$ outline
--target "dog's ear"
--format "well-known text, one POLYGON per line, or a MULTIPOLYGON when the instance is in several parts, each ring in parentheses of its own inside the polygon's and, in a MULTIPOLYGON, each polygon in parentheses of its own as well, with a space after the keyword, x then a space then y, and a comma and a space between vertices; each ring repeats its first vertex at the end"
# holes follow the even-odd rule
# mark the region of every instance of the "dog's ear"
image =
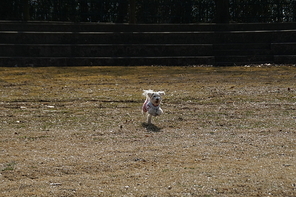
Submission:
POLYGON ((166 94, 165 93, 164 91, 159 91, 158 94, 162 96, 166 94))
POLYGON ((152 97, 154 93, 150 92, 147 93, 147 94, 150 99, 152 97))

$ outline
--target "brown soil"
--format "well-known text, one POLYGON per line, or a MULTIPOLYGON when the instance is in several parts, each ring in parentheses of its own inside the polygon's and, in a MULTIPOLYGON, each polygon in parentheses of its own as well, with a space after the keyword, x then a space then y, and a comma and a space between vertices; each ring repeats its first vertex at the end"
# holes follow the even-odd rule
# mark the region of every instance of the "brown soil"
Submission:
POLYGON ((296 68, 292 66, 275 66, 269 67, 121 67, 13 68, 0 68, 0 110, 0 196, 152 196, 200 196, 204 197, 217 196, 296 196, 296 83, 296 68), (152 119, 154 125, 148 126, 140 110, 144 98, 141 94, 143 89, 162 90, 166 92, 162 105, 164 115, 152 119))

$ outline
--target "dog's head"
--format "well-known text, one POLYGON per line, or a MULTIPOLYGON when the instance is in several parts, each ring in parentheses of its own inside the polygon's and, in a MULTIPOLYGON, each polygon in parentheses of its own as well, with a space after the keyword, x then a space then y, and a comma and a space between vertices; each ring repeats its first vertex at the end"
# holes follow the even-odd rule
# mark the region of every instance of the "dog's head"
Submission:
POLYGON ((158 106, 160 103, 162 99, 161 96, 163 96, 165 93, 162 91, 158 91, 160 92, 148 92, 147 94, 150 99, 150 101, 154 106, 158 106))

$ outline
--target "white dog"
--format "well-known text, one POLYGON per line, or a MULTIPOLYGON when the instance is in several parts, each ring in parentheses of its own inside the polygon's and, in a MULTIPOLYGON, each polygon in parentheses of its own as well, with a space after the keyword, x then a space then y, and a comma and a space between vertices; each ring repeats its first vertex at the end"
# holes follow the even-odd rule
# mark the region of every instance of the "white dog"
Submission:
POLYGON ((157 116, 162 114, 163 112, 164 111, 160 108, 161 96, 165 94, 164 91, 155 92, 152 90, 144 90, 143 94, 146 98, 146 99, 142 107, 142 112, 143 114, 147 113, 147 120, 148 124, 151 124, 151 120, 152 116, 157 116))

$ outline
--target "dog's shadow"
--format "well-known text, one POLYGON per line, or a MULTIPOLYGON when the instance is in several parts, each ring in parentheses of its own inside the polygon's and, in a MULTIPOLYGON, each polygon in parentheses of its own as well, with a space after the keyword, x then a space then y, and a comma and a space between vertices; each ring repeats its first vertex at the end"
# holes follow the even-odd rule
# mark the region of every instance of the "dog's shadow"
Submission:
POLYGON ((152 132, 161 132, 161 128, 160 128, 153 124, 149 124, 144 122, 143 124, 142 122, 142 126, 147 130, 145 131, 152 132))

